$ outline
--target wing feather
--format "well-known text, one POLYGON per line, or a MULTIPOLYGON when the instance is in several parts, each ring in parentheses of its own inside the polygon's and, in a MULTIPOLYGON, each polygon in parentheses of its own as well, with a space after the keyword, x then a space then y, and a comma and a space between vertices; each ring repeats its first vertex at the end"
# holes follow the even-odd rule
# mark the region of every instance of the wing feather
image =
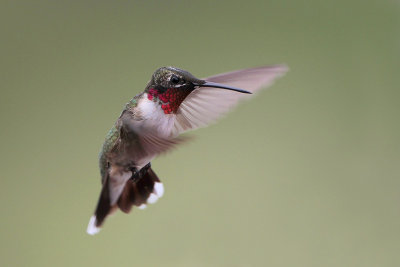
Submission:
MULTIPOLYGON (((187 131, 206 126, 215 121, 226 113, 237 104, 240 100, 250 98, 250 95, 227 90, 207 87, 199 87, 189 94, 181 104, 177 111, 172 135, 176 136, 187 131)), ((261 89, 270 86, 276 78, 280 77, 286 73, 288 69, 285 65, 276 65, 274 66, 266 66, 235 71, 212 76, 204 79, 204 80, 228 85, 244 89, 254 93, 258 92, 261 89)))
POLYGON ((127 147, 120 147, 119 150, 128 152, 129 159, 135 163, 137 167, 142 167, 152 160, 156 156, 167 152, 174 148, 179 144, 189 139, 188 138, 182 137, 166 137, 157 135, 151 131, 143 129, 142 125, 144 121, 136 118, 131 112, 127 111, 121 114, 120 123, 121 138, 125 138, 127 140, 120 145, 125 145, 131 142, 131 145, 127 147), (130 141, 134 140, 134 142, 130 141))

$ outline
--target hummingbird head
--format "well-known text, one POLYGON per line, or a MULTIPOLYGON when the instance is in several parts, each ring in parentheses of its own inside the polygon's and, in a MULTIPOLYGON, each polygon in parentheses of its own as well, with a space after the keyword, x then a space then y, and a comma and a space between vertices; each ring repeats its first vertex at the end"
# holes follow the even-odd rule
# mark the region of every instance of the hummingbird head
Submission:
POLYGON ((198 79, 190 73, 184 70, 174 67, 161 67, 154 72, 145 90, 148 99, 155 102, 159 103, 165 114, 175 113, 184 99, 194 90, 200 87, 211 87, 236 91, 238 92, 251 94, 249 92, 242 89, 198 79))

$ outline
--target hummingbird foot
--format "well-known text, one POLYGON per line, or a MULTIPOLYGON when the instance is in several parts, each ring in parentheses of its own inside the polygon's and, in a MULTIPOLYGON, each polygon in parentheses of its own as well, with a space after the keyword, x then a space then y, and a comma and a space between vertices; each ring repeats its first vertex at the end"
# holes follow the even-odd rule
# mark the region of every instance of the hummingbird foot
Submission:
POLYGON ((139 170, 137 168, 133 168, 131 169, 132 175, 130 179, 131 180, 134 182, 136 182, 142 178, 147 172, 150 167, 151 169, 151 164, 149 161, 149 163, 139 170))

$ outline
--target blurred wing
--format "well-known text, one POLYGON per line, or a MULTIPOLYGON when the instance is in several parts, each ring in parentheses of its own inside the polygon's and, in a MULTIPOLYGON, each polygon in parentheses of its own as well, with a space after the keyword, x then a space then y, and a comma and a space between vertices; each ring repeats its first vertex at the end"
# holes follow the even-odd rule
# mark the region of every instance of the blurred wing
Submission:
MULTIPOLYGON (((136 143, 134 143, 134 150, 131 146, 129 149, 130 157, 134 163, 138 166, 146 165, 153 158, 158 155, 169 151, 185 141, 189 138, 179 137, 164 137, 156 135, 149 131, 144 130, 142 125, 144 122, 144 120, 137 120, 133 114, 129 111, 125 111, 120 115, 121 131, 120 129, 122 139, 125 138, 128 140, 136 140, 136 143)), ((120 147, 120 150, 126 150, 127 148, 120 147)))
POLYGON ((187 139, 182 137, 172 138, 163 138, 158 136, 152 135, 146 134, 148 135, 143 135, 139 138, 142 150, 142 157, 149 156, 161 154, 167 152, 175 147, 180 144, 187 140, 187 139))
MULTIPOLYGON (((181 104, 177 112, 173 131, 173 135, 177 135, 186 131, 206 126, 213 122, 226 113, 237 104, 239 100, 251 97, 251 95, 236 92, 227 90, 207 87, 199 87, 189 94, 181 104)), ((285 65, 276 65, 274 66, 266 66, 235 71, 205 78, 204 80, 228 85, 244 89, 254 93, 272 84, 275 79, 285 74, 288 69, 285 65)))

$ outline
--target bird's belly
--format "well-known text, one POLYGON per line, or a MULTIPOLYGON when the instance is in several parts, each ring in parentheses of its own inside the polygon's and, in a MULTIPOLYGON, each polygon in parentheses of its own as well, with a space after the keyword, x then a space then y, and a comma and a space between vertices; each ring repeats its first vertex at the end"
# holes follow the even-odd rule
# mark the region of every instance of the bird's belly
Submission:
POLYGON ((140 150, 139 148, 135 146, 133 147, 126 147, 120 150, 118 150, 110 154, 109 155, 109 163, 124 167, 126 170, 130 170, 134 169, 139 170, 149 163, 149 162, 155 158, 156 154, 153 154, 141 155, 140 150))

